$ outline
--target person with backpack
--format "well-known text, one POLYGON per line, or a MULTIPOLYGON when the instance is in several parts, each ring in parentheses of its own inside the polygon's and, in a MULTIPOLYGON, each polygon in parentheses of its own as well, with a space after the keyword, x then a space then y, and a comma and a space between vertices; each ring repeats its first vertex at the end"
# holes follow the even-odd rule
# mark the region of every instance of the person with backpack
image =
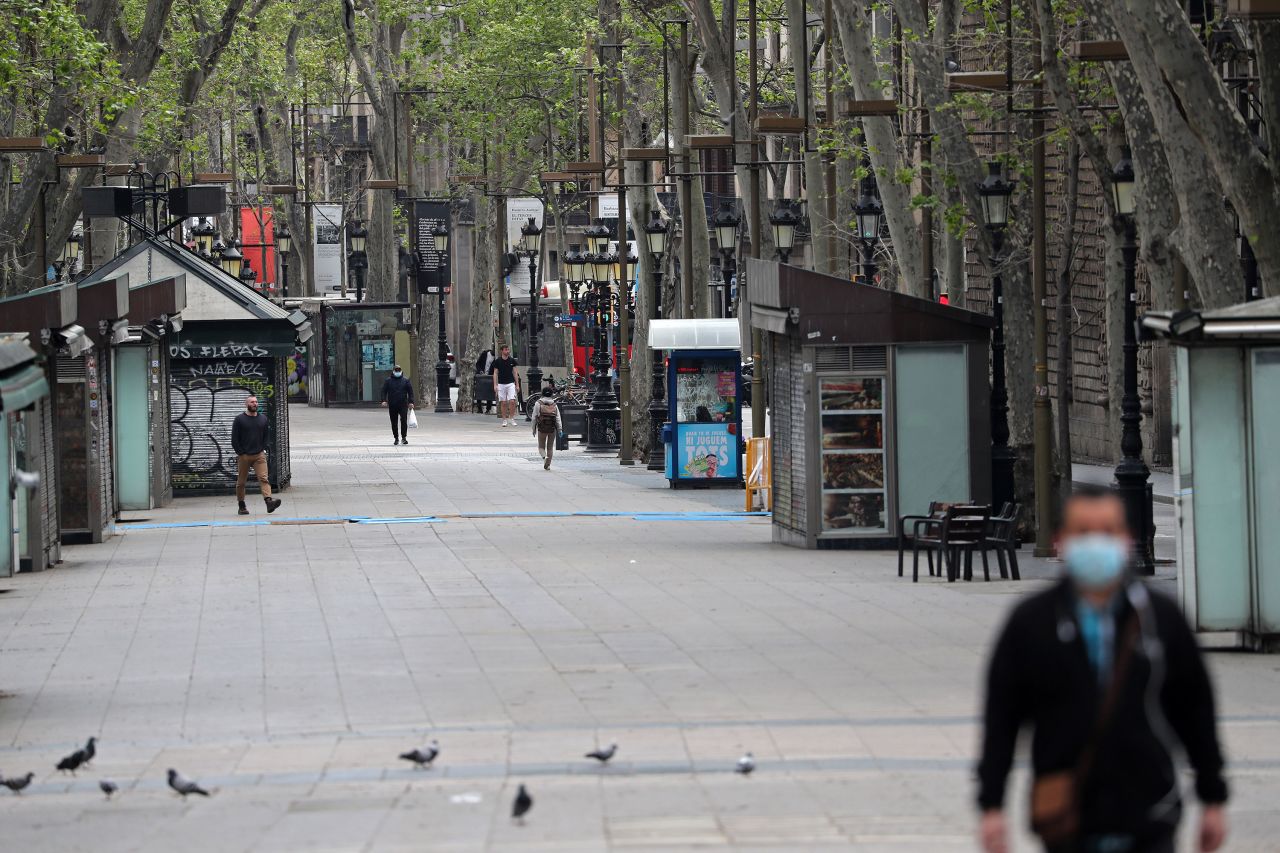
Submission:
POLYGON ((544 470, 549 470, 558 435, 563 428, 559 407, 553 398, 551 388, 544 388, 534 404, 532 414, 533 430, 538 439, 539 452, 544 461, 544 470))

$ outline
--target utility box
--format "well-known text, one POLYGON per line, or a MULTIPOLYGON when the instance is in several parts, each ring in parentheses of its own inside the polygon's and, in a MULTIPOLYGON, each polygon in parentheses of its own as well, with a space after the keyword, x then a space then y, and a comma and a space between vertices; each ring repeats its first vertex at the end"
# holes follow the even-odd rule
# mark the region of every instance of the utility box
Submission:
POLYGON ((1206 312, 1152 312, 1142 318, 1145 332, 1171 340, 1174 366, 1173 396, 1175 504, 1177 516, 1178 595, 1186 617, 1207 645, 1275 649, 1280 646, 1280 462, 1280 296, 1206 312))
POLYGON ((764 356, 771 429, 774 541, 806 548, 885 548, 896 543, 898 517, 927 512, 931 501, 989 503, 991 486, 988 342, 993 319, 982 314, 790 266, 754 259, 746 267, 751 326, 765 332, 764 356))

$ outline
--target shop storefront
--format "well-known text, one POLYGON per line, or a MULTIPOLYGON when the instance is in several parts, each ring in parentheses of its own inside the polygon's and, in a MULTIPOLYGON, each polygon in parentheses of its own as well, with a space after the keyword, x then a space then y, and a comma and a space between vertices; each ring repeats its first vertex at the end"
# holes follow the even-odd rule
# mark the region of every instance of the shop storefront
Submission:
POLYGON ((990 502, 990 459, 988 339, 992 322, 989 316, 789 266, 752 259, 746 266, 752 325, 765 331, 771 421, 774 540, 803 547, 888 547, 896 536, 899 516, 926 513, 931 501, 990 502))

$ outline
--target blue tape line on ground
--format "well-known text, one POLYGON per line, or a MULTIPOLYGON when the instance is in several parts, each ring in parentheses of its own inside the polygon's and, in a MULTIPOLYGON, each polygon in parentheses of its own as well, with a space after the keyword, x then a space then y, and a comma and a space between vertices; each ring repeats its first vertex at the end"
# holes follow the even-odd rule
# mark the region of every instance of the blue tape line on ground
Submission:
POLYGON ((351 519, 352 522, 358 524, 399 524, 422 523, 443 523, 443 519, 433 516, 421 516, 417 517, 400 517, 351 519))

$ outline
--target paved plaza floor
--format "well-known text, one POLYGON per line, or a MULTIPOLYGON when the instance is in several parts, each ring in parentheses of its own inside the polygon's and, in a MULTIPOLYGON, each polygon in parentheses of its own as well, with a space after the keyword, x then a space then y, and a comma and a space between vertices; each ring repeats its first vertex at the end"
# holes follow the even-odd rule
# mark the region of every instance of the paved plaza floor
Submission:
MULTIPOLYGON (((250 524, 240 524, 233 497, 184 499, 150 513, 128 513, 120 533, 103 544, 68 548, 57 569, 0 581, 0 775, 36 774, 22 796, 0 790, 0 839, 11 850, 173 851, 668 850, 694 849, 928 851, 973 849, 972 771, 983 657, 1005 611, 1057 570, 1027 556, 1024 582, 958 583, 897 577, 894 555, 881 552, 809 552, 772 545, 767 517, 743 516, 740 491, 670 491, 660 475, 572 449, 543 471, 528 426, 503 429, 491 417, 423 414, 408 447, 392 447, 384 413, 293 407, 293 484, 270 519, 254 497, 250 524), (55 763, 91 734, 100 738, 95 762, 75 777, 55 772, 55 763), (169 766, 206 785, 213 796, 182 800, 164 785, 169 766), (442 751, 432 769, 415 770, 396 755, 435 737, 442 751), (510 821, 511 799, 523 782, 535 803, 524 826, 510 821), (617 757, 603 768, 581 755, 616 740, 617 757), (748 749, 760 768, 749 778, 731 772, 748 749), (101 777, 121 785, 111 802, 97 791, 101 777)), ((1217 652, 1212 656, 1234 789, 1232 850, 1276 850, 1280 814, 1280 658, 1217 652)), ((1020 770, 1013 805, 1022 824, 1026 775, 1020 770)), ((1155 583, 1172 592, 1170 566, 1155 583)))

